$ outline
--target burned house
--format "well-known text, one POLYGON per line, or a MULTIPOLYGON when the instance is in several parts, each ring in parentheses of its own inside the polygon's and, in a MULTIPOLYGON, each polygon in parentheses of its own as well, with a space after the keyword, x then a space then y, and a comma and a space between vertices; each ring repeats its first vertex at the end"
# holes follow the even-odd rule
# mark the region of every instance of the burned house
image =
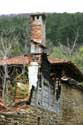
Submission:
MULTIPOLYGON (((29 105, 42 108, 42 109, 46 109, 53 112, 58 113, 61 111, 62 91, 62 83, 68 84, 72 84, 72 83, 76 86, 76 81, 80 82, 83 81, 83 73, 78 69, 76 65, 69 61, 61 59, 49 59, 47 52, 46 42, 45 33, 45 18, 46 18, 44 14, 34 14, 30 16, 31 25, 30 23, 31 31, 31 45, 30 54, 22 56, 15 57, 3 59, 0 59, 0 84, 0 98, 2 98, 8 105, 17 104, 18 104, 19 106, 20 102, 24 102, 28 105, 29 105), (7 73, 5 78, 4 77, 5 73, 4 66, 6 66, 8 73, 7 73), (4 82, 3 78, 4 79, 5 79, 5 84, 4 82), (6 96, 5 94, 6 92, 6 96)), ((80 87, 81 86, 77 87, 80 88, 80 87)))

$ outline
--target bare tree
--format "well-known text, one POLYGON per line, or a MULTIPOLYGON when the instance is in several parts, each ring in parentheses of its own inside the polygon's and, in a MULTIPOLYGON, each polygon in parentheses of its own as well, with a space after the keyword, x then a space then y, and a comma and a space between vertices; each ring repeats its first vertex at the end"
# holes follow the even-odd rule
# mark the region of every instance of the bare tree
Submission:
POLYGON ((14 39, 11 40, 8 38, 7 37, 4 37, 2 36, 0 37, 0 57, 2 57, 4 61, 4 63, 3 64, 1 64, 3 66, 3 70, 2 71, 0 70, 1 73, 0 73, 0 77, 2 79, 3 83, 2 83, 2 86, 3 86, 2 97, 3 98, 3 101, 5 99, 6 88, 7 88, 7 80, 9 78, 9 75, 8 74, 9 74, 9 71, 8 71, 7 58, 11 56, 12 48, 13 47, 13 41, 15 43, 17 40, 16 40, 16 37, 14 39), (1 75, 2 74, 2 75, 1 75))
POLYGON ((77 45, 77 42, 79 37, 79 33, 77 32, 74 41, 72 41, 72 42, 69 40, 69 38, 67 38, 67 45, 64 45, 59 42, 59 46, 62 51, 65 55, 70 56, 74 54, 77 45), (71 43, 70 43, 71 42, 71 43), (72 44, 71 44, 72 43, 72 44))
POLYGON ((10 53, 11 47, 11 43, 10 45, 7 39, 3 40, 2 36, 0 39, 1 46, 0 50, 0 54, 3 58, 4 59, 4 63, 2 64, 4 68, 4 74, 2 79, 3 81, 3 90, 2 95, 4 100, 5 92, 6 84, 6 80, 9 76, 8 75, 8 71, 7 64, 6 60, 10 53), (4 41, 4 42, 3 43, 3 41, 4 41))

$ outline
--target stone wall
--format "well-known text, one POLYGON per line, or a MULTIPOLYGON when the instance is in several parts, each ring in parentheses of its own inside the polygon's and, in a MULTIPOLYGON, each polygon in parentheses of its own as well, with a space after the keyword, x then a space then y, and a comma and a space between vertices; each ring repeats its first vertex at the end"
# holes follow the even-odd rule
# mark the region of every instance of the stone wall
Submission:
POLYGON ((58 116, 54 113, 53 112, 49 112, 48 110, 43 109, 29 106, 29 107, 26 108, 26 110, 22 109, 20 111, 16 112, 8 112, 0 113, 0 125, 60 125, 59 122, 60 121, 58 116))
POLYGON ((13 112, 6 112, 0 113, 0 125, 83 125, 83 91, 80 90, 72 86, 64 84, 62 84, 62 88, 61 101, 61 109, 60 114, 55 113, 47 110, 45 109, 35 107, 31 106, 21 106, 19 110, 15 110, 15 112, 13 109, 13 112))
POLYGON ((62 121, 63 125, 83 125, 83 91, 73 86, 68 85, 64 84, 62 84, 62 92, 61 97, 62 95, 61 99, 62 103, 61 102, 62 107, 61 105, 62 111, 62 121))

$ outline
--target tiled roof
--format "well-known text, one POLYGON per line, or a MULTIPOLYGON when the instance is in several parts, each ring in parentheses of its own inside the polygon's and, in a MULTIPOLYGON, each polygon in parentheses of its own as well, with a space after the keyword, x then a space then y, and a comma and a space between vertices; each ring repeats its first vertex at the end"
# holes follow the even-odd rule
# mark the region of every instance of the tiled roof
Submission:
MULTIPOLYGON (((19 56, 3 59, 5 58, 0 58, 0 65, 9 64, 29 64, 31 62, 32 58, 32 56, 30 55, 24 55, 26 56, 22 55, 24 56, 19 56)), ((48 59, 48 61, 52 64, 65 63, 69 63, 70 61, 65 60, 56 58, 54 59, 48 59)))
POLYGON ((12 64, 29 64, 31 60, 31 55, 27 55, 29 56, 21 56, 13 57, 5 59, 0 58, 0 65, 9 64, 9 65, 12 64))
POLYGON ((69 63, 71 62, 63 59, 55 58, 53 59, 48 59, 51 64, 64 63, 69 63))

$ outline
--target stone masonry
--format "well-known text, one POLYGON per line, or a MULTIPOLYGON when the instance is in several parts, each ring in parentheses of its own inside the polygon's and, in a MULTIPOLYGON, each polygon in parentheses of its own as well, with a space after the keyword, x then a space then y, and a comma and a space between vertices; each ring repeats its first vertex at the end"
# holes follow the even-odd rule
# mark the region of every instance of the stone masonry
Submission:
POLYGON ((48 110, 43 109, 30 106, 25 110, 23 109, 19 110, 21 111, 13 112, 6 112, 0 113, 0 125, 60 125, 60 122, 59 124, 60 120, 59 117, 54 113, 53 112, 49 112, 48 110))
POLYGON ((62 112, 61 110, 62 114, 62 121, 63 125, 83 125, 83 91, 74 86, 66 84, 62 84, 62 89, 61 102, 62 100, 61 104, 62 112))

